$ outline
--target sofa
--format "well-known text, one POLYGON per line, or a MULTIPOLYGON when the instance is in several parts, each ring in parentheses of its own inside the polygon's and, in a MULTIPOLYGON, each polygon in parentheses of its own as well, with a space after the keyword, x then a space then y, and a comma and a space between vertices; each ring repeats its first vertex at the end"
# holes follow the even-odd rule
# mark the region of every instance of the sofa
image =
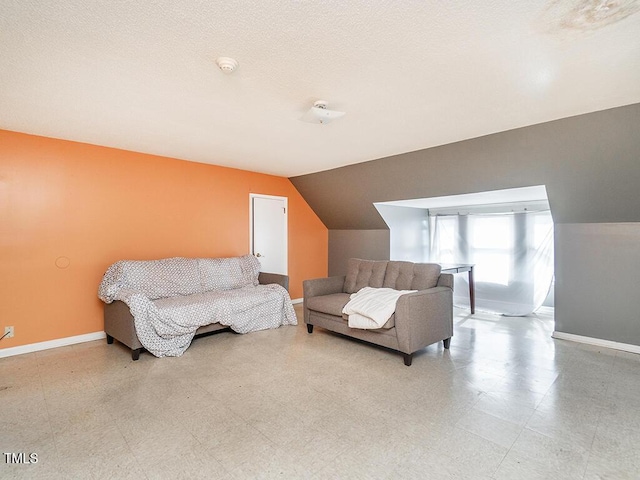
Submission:
POLYGON ((375 261, 359 259, 349 259, 346 275, 307 280, 303 282, 303 300, 304 318, 309 335, 316 326, 399 352, 403 355, 405 365, 410 366, 415 352, 431 344, 442 341, 445 349, 449 348, 453 330, 453 274, 441 274, 441 265, 400 261, 375 261), (347 316, 342 312, 352 295, 365 287, 388 288, 399 290, 416 290, 398 298, 394 312, 385 324, 376 329, 350 328, 347 316))
POLYGON ((286 325, 296 325, 297 321, 288 292, 288 276, 261 272, 259 260, 251 254, 242 257, 220 258, 171 258, 145 261, 125 260, 114 263, 106 270, 97 294, 104 303, 104 329, 108 344, 113 344, 114 338, 131 349, 133 361, 138 360, 141 352, 147 351, 158 357, 183 355, 194 337, 225 330, 243 333, 286 325))

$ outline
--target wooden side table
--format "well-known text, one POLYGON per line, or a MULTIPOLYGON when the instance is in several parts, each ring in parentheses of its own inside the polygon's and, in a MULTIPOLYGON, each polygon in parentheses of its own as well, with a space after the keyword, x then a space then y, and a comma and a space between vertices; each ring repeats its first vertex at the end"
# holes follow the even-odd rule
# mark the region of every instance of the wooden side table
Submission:
POLYGON ((474 266, 476 264, 441 264, 441 273, 449 273, 454 274, 459 273, 468 272, 469 287, 470 303, 471 314, 475 314, 475 292, 473 272, 474 266))

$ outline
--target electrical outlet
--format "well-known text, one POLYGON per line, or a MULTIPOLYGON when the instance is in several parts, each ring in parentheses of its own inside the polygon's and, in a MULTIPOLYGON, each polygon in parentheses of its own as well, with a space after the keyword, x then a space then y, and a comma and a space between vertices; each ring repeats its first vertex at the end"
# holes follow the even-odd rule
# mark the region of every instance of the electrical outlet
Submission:
POLYGON ((12 326, 8 326, 6 327, 5 328, 5 338, 10 338, 14 337, 14 327, 12 326))

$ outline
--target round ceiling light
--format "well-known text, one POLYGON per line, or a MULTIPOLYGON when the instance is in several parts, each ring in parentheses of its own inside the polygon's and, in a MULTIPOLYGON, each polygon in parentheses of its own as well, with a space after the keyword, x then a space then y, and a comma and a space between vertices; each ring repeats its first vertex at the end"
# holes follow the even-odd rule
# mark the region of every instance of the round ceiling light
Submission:
POLYGON ((307 113, 306 112, 300 120, 311 123, 315 123, 326 124, 345 115, 345 112, 330 110, 327 108, 328 104, 325 100, 317 100, 307 113))
POLYGON ((238 67, 238 63, 235 59, 228 57, 218 57, 216 62, 221 71, 228 74, 233 72, 238 67))

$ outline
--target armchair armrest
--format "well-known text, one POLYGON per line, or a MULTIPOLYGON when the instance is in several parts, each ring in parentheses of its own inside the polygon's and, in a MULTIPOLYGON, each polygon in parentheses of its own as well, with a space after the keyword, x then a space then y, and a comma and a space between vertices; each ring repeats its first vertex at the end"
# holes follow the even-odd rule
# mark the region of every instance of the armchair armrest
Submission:
POLYGON ((401 296, 397 302, 396 309, 395 324, 400 351, 406 354, 410 354, 430 344, 451 338, 453 334, 453 309, 452 296, 453 292, 451 288, 442 286, 440 286, 401 296))
POLYGON ((258 278, 259 284, 263 285, 270 284, 278 284, 288 290, 289 284, 289 277, 286 275, 271 273, 264 272, 260 272, 258 278))

